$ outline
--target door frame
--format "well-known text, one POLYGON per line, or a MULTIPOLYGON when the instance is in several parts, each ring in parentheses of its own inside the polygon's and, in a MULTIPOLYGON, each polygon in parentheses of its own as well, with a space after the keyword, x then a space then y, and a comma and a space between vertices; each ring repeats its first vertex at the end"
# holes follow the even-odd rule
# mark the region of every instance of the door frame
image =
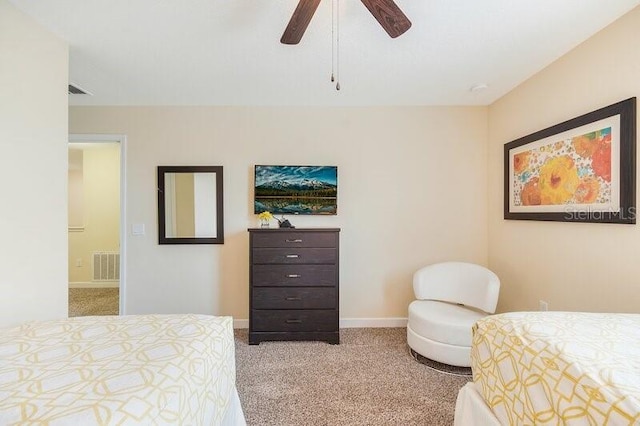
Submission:
POLYGON ((83 142, 92 143, 119 143, 120 149, 120 236, 120 268, 119 291, 119 315, 126 315, 126 271, 127 247, 126 194, 126 145, 127 139, 126 135, 116 134, 69 134, 68 143, 79 143, 83 142))

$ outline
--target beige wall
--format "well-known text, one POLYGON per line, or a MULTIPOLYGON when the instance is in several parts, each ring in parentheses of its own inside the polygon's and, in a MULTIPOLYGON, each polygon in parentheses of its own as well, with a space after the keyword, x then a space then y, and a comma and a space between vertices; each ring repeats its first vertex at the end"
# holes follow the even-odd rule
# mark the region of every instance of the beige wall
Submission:
POLYGON ((70 112, 70 132, 127 134, 127 222, 146 224, 146 236, 127 236, 126 313, 194 312, 232 315, 242 319, 248 317, 248 229, 259 224, 252 210, 254 164, 300 164, 337 165, 339 169, 338 216, 328 217, 291 217, 293 225, 341 227, 341 318, 383 318, 406 317, 406 308, 412 297, 411 276, 417 268, 435 261, 457 259, 487 264, 487 109, 483 107, 324 108, 184 107, 71 107, 70 112), (224 165, 225 245, 157 245, 156 167, 160 165, 224 165))
POLYGON ((639 312, 640 302, 640 265, 637 254, 640 250, 640 227, 635 225, 552 223, 502 220, 503 198, 503 145, 512 140, 596 109, 640 94, 640 8, 637 8, 563 57, 491 106, 489 110, 490 149, 489 154, 489 264, 504 281, 498 310, 537 310, 539 299, 548 301, 552 310, 639 312))
POLYGON ((68 47, 64 42, 43 29, 5 0, 0 0, 0 179, 2 186, 2 207, 0 211, 0 327, 16 324, 27 320, 67 317, 67 113, 68 47))
POLYGON ((119 251, 120 225, 120 145, 116 143, 107 143, 98 142, 84 144, 83 155, 82 187, 83 193, 83 216, 84 230, 80 232, 69 232, 69 283, 86 285, 92 281, 92 253, 99 251, 119 251), (76 266, 79 258, 82 266, 76 266))

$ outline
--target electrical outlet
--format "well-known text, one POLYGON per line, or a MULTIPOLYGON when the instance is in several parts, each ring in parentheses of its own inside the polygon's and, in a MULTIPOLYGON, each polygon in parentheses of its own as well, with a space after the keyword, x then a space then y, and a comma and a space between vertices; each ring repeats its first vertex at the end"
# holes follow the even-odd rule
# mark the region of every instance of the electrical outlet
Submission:
POLYGON ((548 302, 543 300, 539 300, 539 311, 548 311, 548 302))
POLYGON ((82 267, 83 264, 82 259, 83 258, 77 258, 76 261, 76 267, 82 267))

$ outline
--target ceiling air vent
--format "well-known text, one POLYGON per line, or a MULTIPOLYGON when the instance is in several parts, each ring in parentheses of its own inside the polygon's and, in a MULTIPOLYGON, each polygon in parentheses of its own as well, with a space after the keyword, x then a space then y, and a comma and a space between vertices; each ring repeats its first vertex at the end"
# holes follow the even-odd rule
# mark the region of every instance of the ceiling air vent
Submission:
POLYGON ((68 92, 69 94, 80 95, 90 95, 92 94, 85 90, 74 84, 69 84, 68 87, 68 92))

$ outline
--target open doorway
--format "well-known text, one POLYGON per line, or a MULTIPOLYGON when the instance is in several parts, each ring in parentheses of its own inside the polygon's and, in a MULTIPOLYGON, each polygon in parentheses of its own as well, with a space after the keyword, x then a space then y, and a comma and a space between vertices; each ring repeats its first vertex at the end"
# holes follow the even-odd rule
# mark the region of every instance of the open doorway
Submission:
POLYGON ((69 316, 116 315, 123 313, 123 270, 122 266, 123 248, 122 240, 123 194, 122 140, 112 137, 72 135, 69 142, 69 184, 68 189, 69 215, 69 254, 68 258, 69 280, 69 316))

